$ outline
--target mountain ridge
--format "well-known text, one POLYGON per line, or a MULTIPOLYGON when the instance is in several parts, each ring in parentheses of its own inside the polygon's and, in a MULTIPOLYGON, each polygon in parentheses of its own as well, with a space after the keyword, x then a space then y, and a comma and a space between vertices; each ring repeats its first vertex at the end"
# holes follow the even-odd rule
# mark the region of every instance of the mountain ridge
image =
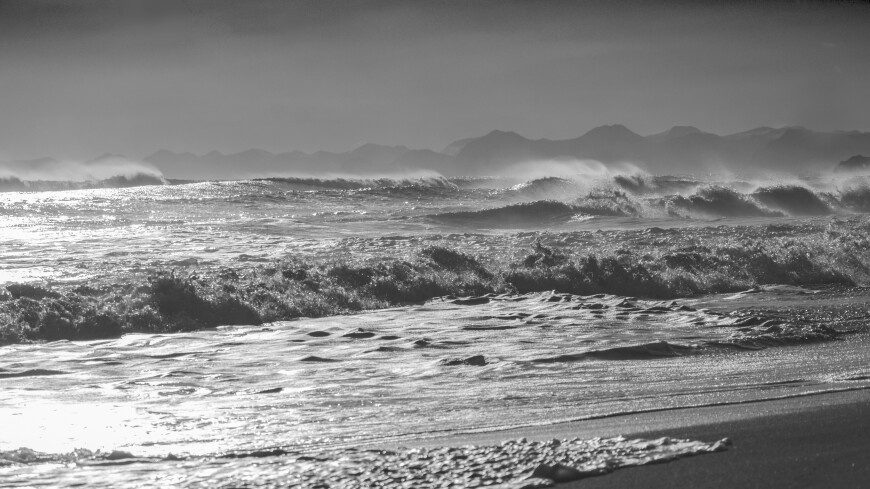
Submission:
MULTIPOLYGON (((272 176, 363 176, 408 174, 427 170, 450 176, 475 176, 504 174, 519 165, 533 164, 539 161, 595 160, 606 165, 629 163, 652 173, 779 172, 798 173, 828 171, 851 156, 870 153, 870 132, 852 131, 815 131, 799 126, 768 127, 762 126, 733 134, 717 135, 693 126, 678 125, 659 133, 641 136, 620 123, 596 127, 576 137, 564 139, 530 139, 514 131, 494 130, 481 136, 458 139, 439 151, 367 143, 347 152, 317 151, 310 154, 296 150, 275 153, 257 147, 229 154, 215 150, 202 154, 161 149, 140 160, 157 167, 167 178, 192 180, 215 179, 237 179, 272 176)), ((49 158, 10 162, 19 165, 54 160, 49 158)), ((125 157, 108 153, 90 161, 125 157)))
POLYGON ((850 131, 815 131, 799 126, 761 127, 726 135, 713 134, 693 126, 675 126, 663 132, 641 136, 620 123, 596 127, 577 137, 565 139, 531 139, 509 130, 493 130, 481 136, 459 139, 449 144, 440 152, 403 146, 387 146, 368 143, 344 154, 321 151, 309 154, 297 151, 277 155, 266 152, 257 158, 242 158, 243 152, 214 157, 174 158, 169 161, 156 153, 144 159, 171 175, 181 166, 191 170, 184 178, 202 178, 202 172, 211 173, 210 178, 238 178, 250 176, 234 169, 245 168, 248 173, 313 175, 326 173, 355 175, 400 173, 409 171, 430 170, 453 176, 499 175, 519 165, 537 161, 596 160, 608 165, 630 163, 653 173, 708 173, 720 171, 754 172, 765 171, 798 173, 829 170, 852 155, 870 153, 870 132, 850 131))

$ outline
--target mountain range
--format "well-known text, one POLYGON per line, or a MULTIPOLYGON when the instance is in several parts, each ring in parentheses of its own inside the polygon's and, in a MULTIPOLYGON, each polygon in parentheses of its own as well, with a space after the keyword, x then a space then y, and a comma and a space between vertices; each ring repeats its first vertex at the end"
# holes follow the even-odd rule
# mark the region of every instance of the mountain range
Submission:
POLYGON ((228 155, 215 151, 206 154, 178 153, 163 149, 146 157, 144 161, 160 170, 165 177, 177 179, 232 179, 268 176, 369 175, 389 175, 429 170, 452 176, 504 175, 519 165, 534 165, 540 162, 570 162, 578 160, 593 160, 608 165, 628 163, 655 174, 700 174, 730 172, 746 173, 771 172, 805 173, 830 171, 841 161, 855 155, 870 154, 870 132, 848 131, 819 132, 796 126, 775 128, 763 127, 724 136, 702 131, 692 126, 675 126, 661 133, 642 136, 619 124, 597 127, 576 138, 559 140, 529 139, 514 132, 493 131, 483 136, 458 140, 439 152, 425 149, 367 144, 346 153, 325 152, 305 153, 299 151, 276 153, 256 148, 228 155))

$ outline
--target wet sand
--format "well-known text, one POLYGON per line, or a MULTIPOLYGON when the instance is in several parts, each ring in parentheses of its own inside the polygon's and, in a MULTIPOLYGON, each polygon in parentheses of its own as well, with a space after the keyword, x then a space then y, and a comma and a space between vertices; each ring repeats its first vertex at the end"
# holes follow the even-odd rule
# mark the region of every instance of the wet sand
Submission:
POLYGON ((476 444, 520 437, 532 439, 609 437, 624 434, 631 438, 654 438, 666 436, 712 442, 728 436, 734 444, 726 451, 689 457, 666 463, 619 469, 612 473, 561 484, 556 487, 584 489, 637 488, 651 489, 680 487, 707 488, 737 487, 746 488, 865 488, 870 480, 870 390, 865 389, 740 404, 670 410, 612 417, 503 432, 465 435, 462 440, 427 440, 420 444, 476 444))
MULTIPOLYGON (((738 487, 745 488, 866 488, 870 483, 870 394, 864 392, 821 396, 838 399, 812 399, 822 403, 779 415, 772 413, 745 419, 635 433, 642 437, 674 436, 702 440, 713 440, 728 436, 734 444, 728 451, 677 460, 670 463, 628 468, 600 477, 591 478, 559 486, 582 488, 643 488, 647 489, 681 487, 706 488, 738 487)), ((762 410, 766 403, 757 403, 762 410)))

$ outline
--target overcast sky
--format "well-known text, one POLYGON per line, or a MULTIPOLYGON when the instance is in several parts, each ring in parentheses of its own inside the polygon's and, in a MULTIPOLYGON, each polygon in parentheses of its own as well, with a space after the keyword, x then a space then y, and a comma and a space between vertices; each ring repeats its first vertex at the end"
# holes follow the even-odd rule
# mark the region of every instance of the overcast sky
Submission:
POLYGON ((532 138, 571 139, 598 125, 620 123, 643 135, 686 124, 721 134, 762 126, 799 124, 819 130, 844 129, 870 130, 870 8, 859 3, 838 5, 791 2, 762 7, 756 2, 639 2, 415 0, 400 1, 112 0, 0 0, 0 159, 37 157, 88 158, 107 151, 140 158, 160 148, 201 153, 214 149, 229 152, 258 147, 273 151, 347 151, 367 141, 439 150, 455 139, 482 135, 494 129, 512 130, 532 138))

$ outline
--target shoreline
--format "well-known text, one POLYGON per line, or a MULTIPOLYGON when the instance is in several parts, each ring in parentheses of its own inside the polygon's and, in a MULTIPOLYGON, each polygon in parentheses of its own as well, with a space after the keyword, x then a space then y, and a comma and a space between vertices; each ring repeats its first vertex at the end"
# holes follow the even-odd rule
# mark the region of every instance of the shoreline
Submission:
POLYGON ((852 391, 848 395, 829 394, 804 406, 786 405, 786 413, 775 410, 785 406, 773 406, 773 411, 753 417, 720 421, 707 424, 632 432, 629 437, 657 438, 663 436, 696 439, 707 441, 727 436, 734 444, 726 451, 677 460, 669 463, 626 468, 606 475, 562 484, 557 487, 590 489, 637 488, 651 489, 676 487, 711 488, 729 487, 788 488, 863 488, 870 479, 870 408, 870 390, 852 391))
POLYGON ((559 484, 558 488, 609 489, 642 487, 646 489, 681 487, 706 488, 733 487, 785 488, 800 487, 861 488, 870 480, 870 396, 870 389, 831 392, 735 404, 671 409, 483 433, 466 434, 421 440, 404 445, 420 446, 490 444, 523 437, 533 440, 625 436, 629 438, 655 439, 665 436, 712 442, 728 437, 734 444, 726 451, 688 457, 669 462, 619 469, 611 473, 559 484))
POLYGON ((496 444, 507 439, 525 438, 536 441, 545 441, 554 438, 586 438, 637 435, 693 428, 714 424, 745 421, 768 416, 795 414, 810 410, 850 404, 867 403, 870 410, 870 387, 857 387, 848 389, 802 393, 781 397, 716 404, 655 409, 637 412, 608 414, 580 419, 489 430, 460 432, 422 438, 391 441, 380 440, 363 443, 359 446, 395 449, 399 447, 429 447, 496 444))

